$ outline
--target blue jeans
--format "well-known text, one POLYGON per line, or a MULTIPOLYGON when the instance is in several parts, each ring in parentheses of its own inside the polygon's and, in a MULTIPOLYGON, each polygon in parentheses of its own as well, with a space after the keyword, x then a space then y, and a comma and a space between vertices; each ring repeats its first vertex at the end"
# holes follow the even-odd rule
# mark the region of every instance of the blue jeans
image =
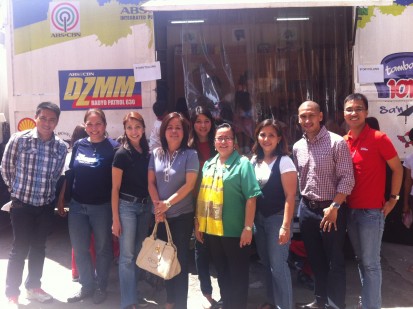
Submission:
POLYGON ((266 287, 267 301, 274 304, 279 309, 292 309, 292 285, 290 269, 287 262, 290 242, 281 246, 278 242, 279 236, 279 231, 282 224, 284 215, 275 214, 265 218, 260 212, 257 212, 255 218, 255 240, 258 253, 263 264, 266 276, 266 287))
POLYGON ((121 307, 125 308, 130 305, 136 304, 136 299, 140 297, 137 294, 137 282, 139 278, 139 272, 140 268, 136 266, 136 258, 142 246, 142 242, 148 234, 148 232, 151 216, 151 204, 143 204, 130 202, 120 199, 119 202, 119 212, 121 227, 121 234, 119 238, 120 251, 119 264, 119 274, 121 297, 121 307))
POLYGON ((96 284, 99 289, 106 290, 110 268, 113 259, 112 246, 112 235, 111 231, 112 219, 111 204, 110 202, 98 205, 82 204, 72 199, 70 203, 68 223, 71 242, 74 252, 79 274, 79 280, 83 290, 89 291, 95 289, 95 270, 92 263, 89 250, 91 235, 93 231, 95 241, 96 261, 96 284))
POLYGON ((362 288, 361 298, 362 304, 362 308, 375 309, 381 308, 381 293, 382 275, 380 257, 381 244, 385 221, 384 216, 380 209, 350 209, 348 215, 348 234, 354 250, 358 264, 360 277, 362 288))
MULTIPOLYGON (((167 218, 174 244, 177 248, 177 255, 181 268, 181 273, 173 278, 165 281, 165 286, 167 294, 167 303, 175 304, 174 308, 179 309, 187 309, 188 287, 188 282, 189 278, 188 273, 188 263, 190 239, 193 231, 193 223, 194 213, 192 213, 179 215, 179 217, 167 218)), ((158 237, 163 240, 167 241, 165 226, 162 222, 158 227, 158 237)))
POLYGON ((41 287, 41 279, 43 270, 45 255, 46 240, 51 230, 53 222, 53 215, 54 211, 53 207, 49 205, 40 207, 24 204, 18 201, 13 201, 10 211, 10 215, 12 226, 14 239, 8 262, 6 282, 6 297, 18 296, 20 293, 19 287, 21 285, 26 256, 28 259, 28 275, 25 282, 25 287, 28 289, 41 287))
POLYGON ((324 232, 319 226, 324 214, 322 208, 310 209, 301 200, 300 205, 301 209, 300 216, 300 228, 301 234, 312 270, 314 274, 314 292, 316 300, 321 304, 325 304, 329 308, 345 308, 346 278, 344 252, 344 247, 346 228, 346 218, 347 206, 343 205, 338 211, 336 223, 337 227, 337 231, 324 232))

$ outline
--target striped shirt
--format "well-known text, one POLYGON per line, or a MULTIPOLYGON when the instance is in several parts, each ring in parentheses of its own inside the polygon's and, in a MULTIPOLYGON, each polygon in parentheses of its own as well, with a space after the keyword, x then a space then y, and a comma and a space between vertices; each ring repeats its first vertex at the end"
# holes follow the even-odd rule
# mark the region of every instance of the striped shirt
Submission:
POLYGON ((36 206, 41 206, 49 204, 55 199, 55 190, 57 181, 61 174, 64 164, 67 151, 67 147, 63 141, 55 135, 48 141, 44 142, 38 137, 37 128, 16 133, 12 135, 6 146, 2 161, 1 173, 5 182, 8 187, 12 197, 17 199, 24 203, 36 206))
POLYGON ((294 162, 297 168, 299 179, 299 187, 301 195, 311 200, 318 201, 322 201, 333 200, 337 193, 341 193, 346 195, 350 194, 355 183, 353 173, 352 159, 346 143, 342 137, 329 131, 323 126, 313 141, 309 141, 305 136, 294 144, 293 151, 294 162))

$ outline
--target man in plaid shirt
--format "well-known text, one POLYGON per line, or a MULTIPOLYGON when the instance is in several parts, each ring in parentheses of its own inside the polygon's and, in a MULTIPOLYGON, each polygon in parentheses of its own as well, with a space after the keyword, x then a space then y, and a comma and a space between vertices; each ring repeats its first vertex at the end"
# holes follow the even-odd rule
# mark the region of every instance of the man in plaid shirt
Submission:
POLYGON ((27 298, 43 302, 49 302, 54 299, 41 289, 41 280, 45 255, 45 245, 52 223, 54 210, 55 188, 62 171, 67 151, 65 143, 54 134, 54 130, 58 123, 60 112, 58 105, 48 102, 43 102, 38 105, 35 116, 36 128, 13 134, 6 146, 2 161, 1 172, 5 183, 10 191, 12 202, 10 210, 10 215, 14 236, 12 249, 9 256, 6 281, 6 295, 10 305, 17 306, 25 260, 28 256, 28 274, 25 284, 27 291, 27 298))
POLYGON ((345 308, 345 300, 346 282, 344 254, 343 250, 346 230, 346 206, 342 205, 354 187, 354 180, 351 156, 348 148, 342 137, 327 130, 321 123, 323 115, 318 104, 311 101, 306 101, 300 105, 298 112, 299 122, 304 132, 302 139, 296 142, 293 147, 294 161, 298 172, 300 193, 302 198, 300 202, 300 230, 314 275, 315 289, 314 287, 315 300, 311 303, 300 306, 305 309, 332 308, 345 308))

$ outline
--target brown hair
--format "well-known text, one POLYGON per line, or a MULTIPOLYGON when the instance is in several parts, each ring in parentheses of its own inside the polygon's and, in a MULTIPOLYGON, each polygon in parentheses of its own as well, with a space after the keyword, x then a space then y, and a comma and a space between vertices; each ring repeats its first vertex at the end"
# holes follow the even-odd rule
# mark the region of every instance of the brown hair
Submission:
POLYGON ((160 134, 161 146, 165 154, 168 149, 168 144, 166 138, 166 129, 170 121, 175 118, 179 119, 183 128, 183 138, 181 142, 180 147, 181 149, 185 149, 188 148, 188 143, 190 127, 188 122, 185 117, 181 114, 176 112, 173 112, 168 114, 163 118, 160 129, 160 134))
MULTIPOLYGON (((139 121, 145 130, 145 123, 143 117, 137 112, 129 112, 129 113, 125 115, 123 119, 123 125, 125 130, 126 128, 126 123, 130 120, 134 120, 139 121)), ((139 145, 141 146, 142 150, 145 155, 149 153, 149 147, 145 132, 144 132, 140 140, 139 145)), ((121 139, 121 143, 125 149, 129 149, 129 140, 125 131, 121 139)))
POLYGON ((91 114, 96 114, 100 117, 106 127, 107 124, 106 117, 103 111, 104 110, 102 110, 98 108, 91 108, 86 111, 84 118, 84 122, 86 123, 89 116, 91 116, 91 114))
POLYGON ((273 156, 282 155, 289 155, 288 147, 288 143, 282 129, 281 125, 278 120, 270 119, 266 119, 257 125, 254 136, 255 142, 252 149, 253 153, 257 156, 257 162, 261 162, 264 158, 264 152, 261 146, 258 141, 258 136, 261 130, 265 127, 270 126, 274 128, 278 137, 282 137, 278 144, 274 150, 272 154, 273 156))
POLYGON ((74 144, 77 140, 88 137, 88 134, 86 133, 84 124, 80 124, 76 126, 72 134, 70 142, 70 147, 74 148, 73 147, 74 144))
POLYGON ((210 147, 211 150, 215 150, 214 149, 215 125, 213 116, 212 115, 210 111, 206 108, 202 106, 197 106, 192 110, 190 119, 191 123, 191 130, 188 145, 191 148, 198 150, 199 138, 196 132, 195 131, 194 127, 197 120, 198 116, 203 115, 209 119, 211 123, 211 128, 209 132, 208 133, 208 143, 210 147))

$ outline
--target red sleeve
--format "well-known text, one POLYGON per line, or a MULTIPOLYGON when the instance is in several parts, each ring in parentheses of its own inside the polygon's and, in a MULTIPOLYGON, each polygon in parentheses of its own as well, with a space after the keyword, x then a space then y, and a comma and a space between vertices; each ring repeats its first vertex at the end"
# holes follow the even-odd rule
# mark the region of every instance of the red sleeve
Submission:
POLYGON ((393 158, 398 155, 398 154, 393 144, 389 138, 386 134, 378 131, 376 131, 376 138, 378 137, 380 155, 387 161, 393 158))

